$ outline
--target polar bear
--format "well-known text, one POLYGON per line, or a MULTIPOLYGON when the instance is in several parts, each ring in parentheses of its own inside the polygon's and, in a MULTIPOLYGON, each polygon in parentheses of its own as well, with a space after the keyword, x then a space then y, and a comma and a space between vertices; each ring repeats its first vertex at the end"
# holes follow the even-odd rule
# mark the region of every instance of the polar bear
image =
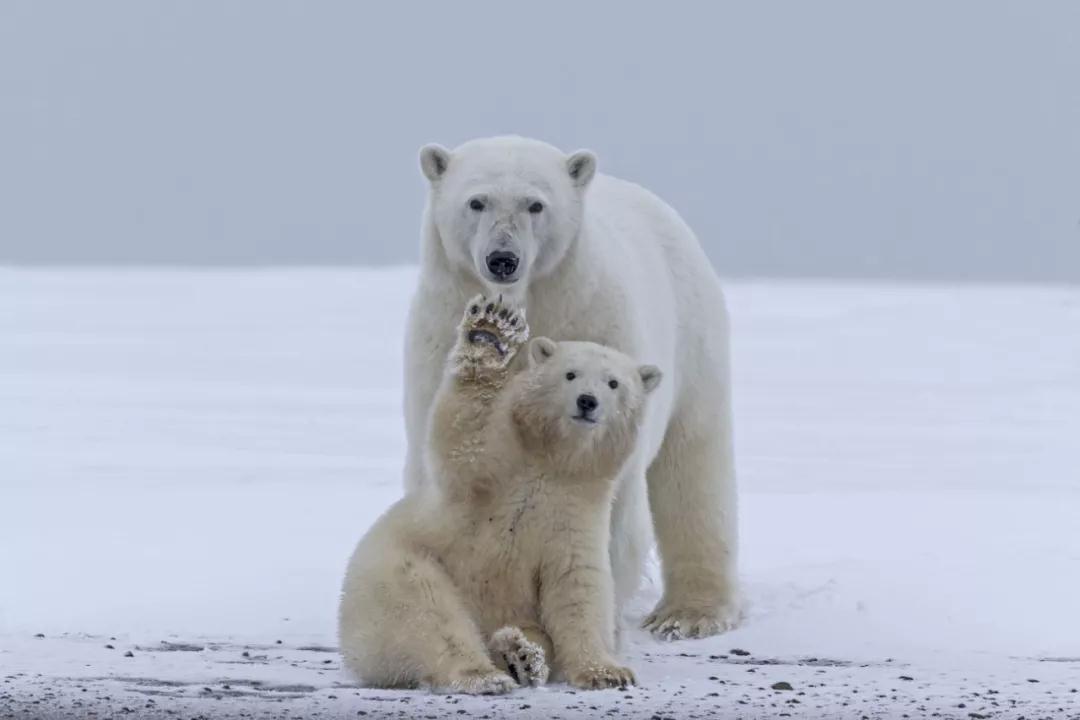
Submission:
POLYGON ((642 625, 664 639, 708 636, 732 627, 739 615, 736 588, 736 492, 733 456, 727 313, 719 282, 695 236, 674 210, 644 188, 596 172, 597 160, 590 151, 565 153, 545 143, 516 136, 471 141, 451 151, 434 144, 420 150, 420 165, 430 184, 422 231, 421 270, 408 321, 405 353, 406 489, 411 492, 435 480, 424 457, 429 411, 453 338, 453 319, 461 302, 478 293, 500 293, 527 307, 534 332, 560 340, 591 341, 658 364, 669 378, 651 402, 639 444, 620 474, 612 520, 611 557, 618 601, 625 602, 638 587, 655 528, 664 579, 664 596, 642 625))
POLYGON ((429 463, 434 481, 392 506, 360 542, 348 566, 339 615, 340 645, 346 666, 370 686, 427 687, 441 692, 502 693, 518 685, 543 685, 549 672, 581 688, 616 687, 634 683, 633 673, 615 660, 614 592, 608 554, 610 515, 616 477, 636 444, 647 395, 659 384, 661 373, 655 366, 640 366, 622 353, 590 343, 532 340, 526 369, 512 369, 510 363, 529 333, 523 314, 479 296, 468 304, 430 417, 429 463))

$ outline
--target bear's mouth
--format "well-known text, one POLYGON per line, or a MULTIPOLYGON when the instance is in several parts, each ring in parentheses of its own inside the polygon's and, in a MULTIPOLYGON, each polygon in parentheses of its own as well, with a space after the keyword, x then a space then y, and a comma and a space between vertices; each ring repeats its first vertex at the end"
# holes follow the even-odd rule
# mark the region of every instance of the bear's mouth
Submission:
POLYGON ((588 415, 580 414, 572 416, 572 418, 574 421, 586 424, 593 425, 597 424, 597 420, 593 417, 588 415))
POLYGON ((495 276, 490 273, 487 273, 488 281, 495 285, 504 286, 514 285, 519 280, 518 276, 501 277, 495 276))

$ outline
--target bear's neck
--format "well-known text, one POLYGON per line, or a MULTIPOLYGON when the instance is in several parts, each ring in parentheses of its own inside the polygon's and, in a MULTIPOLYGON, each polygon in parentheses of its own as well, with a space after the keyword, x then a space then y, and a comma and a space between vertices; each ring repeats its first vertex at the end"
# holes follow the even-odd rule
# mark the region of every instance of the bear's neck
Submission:
POLYGON ((591 249, 586 228, 583 226, 576 237, 572 240, 563 256, 545 276, 533 279, 528 290, 528 301, 534 304, 549 298, 562 297, 569 295, 580 297, 583 292, 594 292, 597 284, 594 271, 599 265, 596 258, 591 257, 591 249))
POLYGON ((548 481, 580 489, 585 494, 599 498, 609 497, 613 493, 617 477, 632 449, 636 433, 627 433, 617 442, 603 442, 597 445, 568 446, 567 442, 555 429, 529 426, 532 420, 516 415, 512 418, 518 441, 525 456, 527 465, 543 469, 548 477, 548 481))

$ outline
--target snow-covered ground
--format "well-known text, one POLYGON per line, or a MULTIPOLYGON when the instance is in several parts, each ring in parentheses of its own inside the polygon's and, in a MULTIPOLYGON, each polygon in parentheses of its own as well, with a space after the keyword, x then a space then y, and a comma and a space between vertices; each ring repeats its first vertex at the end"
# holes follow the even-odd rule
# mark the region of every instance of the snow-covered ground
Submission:
MULTIPOLYGON (((0 717, 162 716, 429 717, 872 717, 1080 717, 1080 288, 905 286, 759 282, 728 283, 733 318, 744 579, 750 614, 742 627, 722 637, 666 644, 632 632, 626 654, 642 685, 638 689, 584 693, 557 686, 494 698, 458 698, 357 688, 341 673, 333 645, 337 593, 346 557, 369 523, 399 495, 404 442, 401 415, 401 327, 416 271, 0 271, 0 717)), ((657 595, 655 585, 642 596, 637 617, 657 595)))

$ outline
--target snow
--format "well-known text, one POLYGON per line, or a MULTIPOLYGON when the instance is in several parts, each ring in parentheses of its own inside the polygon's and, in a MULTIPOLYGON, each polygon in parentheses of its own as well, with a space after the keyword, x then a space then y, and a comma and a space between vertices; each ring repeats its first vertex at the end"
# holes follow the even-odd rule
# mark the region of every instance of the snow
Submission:
MULTIPOLYGON (((642 685, 634 690, 576 694, 559 685, 498 698, 456 698, 358 688, 341 671, 333 646, 337 595, 347 555, 366 528, 400 494, 404 436, 401 418, 401 327, 416 273, 415 269, 219 271, 0 269, 0 717, 79 717, 128 706, 139 718, 178 712, 206 716, 457 716, 571 717, 613 711, 623 717, 924 717, 1080 717, 1080 623, 1075 614, 1080 571, 1080 287, 920 286, 743 281, 727 283, 732 312, 744 579, 749 608, 744 626, 722 637, 668 644, 631 631, 625 655, 642 685)), ((655 582, 643 592, 629 619, 637 620, 659 592, 655 582)))

